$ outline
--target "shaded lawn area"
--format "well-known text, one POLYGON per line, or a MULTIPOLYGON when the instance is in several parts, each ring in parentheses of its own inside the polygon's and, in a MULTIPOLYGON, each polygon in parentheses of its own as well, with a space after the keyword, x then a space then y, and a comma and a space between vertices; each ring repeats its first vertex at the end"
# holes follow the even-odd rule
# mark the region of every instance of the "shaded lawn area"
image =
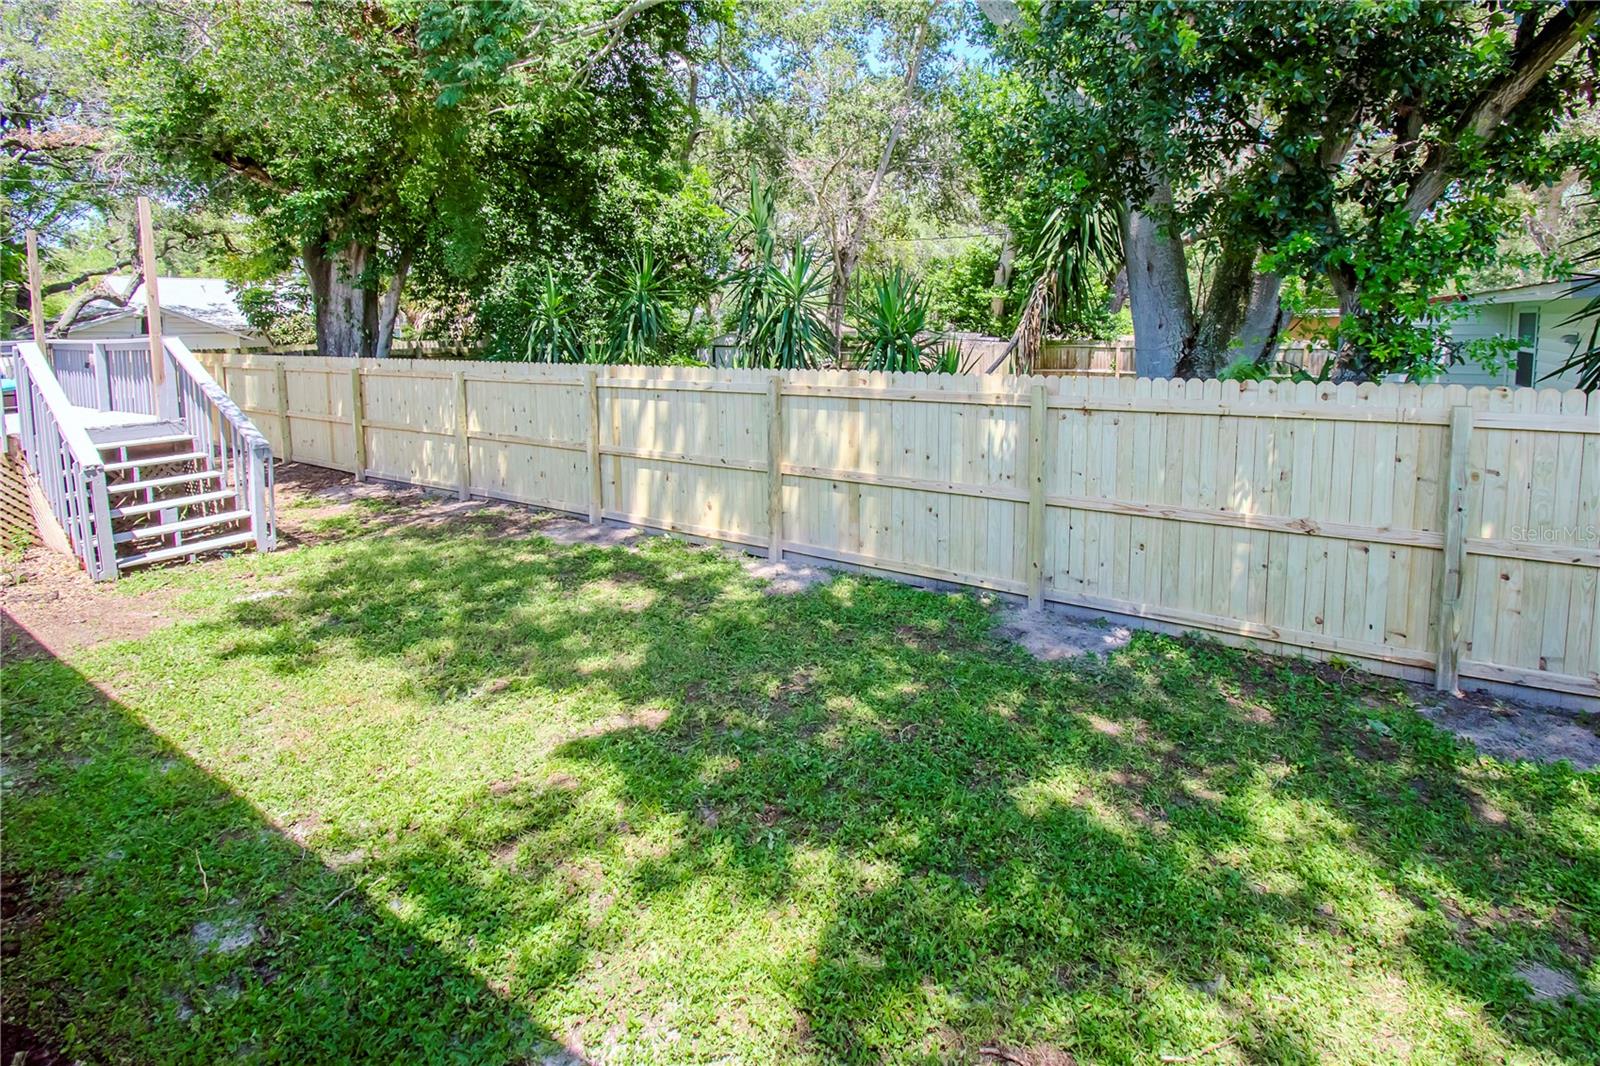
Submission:
POLYGON ((1199 1052, 1199 1062, 1585 1062, 1600 1054, 1600 775, 1483 760, 1421 719, 1397 684, 1144 633, 1106 662, 1041 665, 990 637, 992 609, 981 600, 853 577, 793 597, 767 597, 725 554, 653 538, 637 550, 563 547, 468 520, 437 528, 393 527, 374 503, 326 523, 344 539, 132 578, 108 597, 175 585, 192 619, 138 640, 4 665, 4 1014, 70 1058, 148 1062, 375 1060, 591 1063, 1149 1062, 1199 1052), (1574 976, 1585 998, 1535 1003, 1513 971, 1533 961, 1574 976))

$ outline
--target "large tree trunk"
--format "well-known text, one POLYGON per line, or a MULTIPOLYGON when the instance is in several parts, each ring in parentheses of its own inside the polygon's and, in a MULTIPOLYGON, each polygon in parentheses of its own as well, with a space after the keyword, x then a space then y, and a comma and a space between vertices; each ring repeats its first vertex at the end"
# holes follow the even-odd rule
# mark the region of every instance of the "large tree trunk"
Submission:
POLYGON ((1244 320, 1237 333, 1235 348, 1239 357, 1258 363, 1275 349, 1282 326, 1282 312, 1280 301, 1282 277, 1276 273, 1256 273, 1252 282, 1249 300, 1244 320))
POLYGON ((1252 241, 1226 241, 1213 271, 1197 324, 1194 343, 1185 366, 1186 376, 1213 378, 1238 355, 1233 349, 1247 314, 1256 249, 1252 241))
POLYGON ((318 350, 321 355, 337 357, 371 357, 378 329, 378 301, 367 276, 367 269, 373 250, 370 245, 351 241, 329 253, 316 242, 309 243, 303 251, 303 258, 313 297, 318 350))
MULTIPOLYGON (((1161 219, 1130 207, 1122 216, 1121 225, 1135 338, 1135 372, 1140 376, 1154 378, 1174 377, 1194 335, 1193 313, 1183 243, 1177 236, 1164 231, 1161 219)), ((1170 203, 1170 191, 1159 186, 1151 204, 1170 203)))
POLYGON ((400 300, 413 253, 408 249, 400 254, 380 309, 378 330, 374 353, 376 358, 387 358, 391 350, 400 300))

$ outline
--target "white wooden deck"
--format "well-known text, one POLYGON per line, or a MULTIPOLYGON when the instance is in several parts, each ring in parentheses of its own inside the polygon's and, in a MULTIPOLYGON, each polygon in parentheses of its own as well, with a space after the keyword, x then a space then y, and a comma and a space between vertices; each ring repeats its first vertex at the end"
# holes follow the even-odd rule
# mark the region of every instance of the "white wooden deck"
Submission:
POLYGON ((162 422, 161 418, 155 415, 129 412, 105 411, 74 405, 73 410, 85 430, 108 429, 152 425, 162 422))

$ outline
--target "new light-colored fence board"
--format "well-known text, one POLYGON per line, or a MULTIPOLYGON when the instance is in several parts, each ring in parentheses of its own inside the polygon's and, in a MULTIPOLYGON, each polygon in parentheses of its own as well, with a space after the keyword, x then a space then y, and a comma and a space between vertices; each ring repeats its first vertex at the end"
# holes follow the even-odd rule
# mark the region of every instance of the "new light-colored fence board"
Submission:
POLYGON ((1577 696, 1600 696, 1600 402, 1575 392, 1424 386, 1140 380, 1115 377, 972 377, 832 371, 782 374, 734 369, 563 366, 398 360, 372 362, 218 352, 215 373, 286 455, 305 462, 700 536, 1123 614, 1324 658, 1338 656, 1419 678, 1445 663, 1465 678, 1530 685, 1577 696))

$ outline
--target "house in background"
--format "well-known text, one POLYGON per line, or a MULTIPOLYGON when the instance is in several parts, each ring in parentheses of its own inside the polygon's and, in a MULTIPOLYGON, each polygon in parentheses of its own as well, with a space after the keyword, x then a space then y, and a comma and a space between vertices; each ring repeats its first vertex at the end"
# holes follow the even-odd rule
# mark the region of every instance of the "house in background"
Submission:
MULTIPOLYGON (((266 347, 269 339, 250 326, 224 278, 157 278, 163 334, 179 338, 192 350, 240 349, 266 347)), ((145 316, 146 287, 140 285, 124 307, 104 302, 89 304, 64 336, 73 340, 98 340, 143 335, 147 330, 145 316)), ((104 284, 119 294, 127 293, 136 280, 129 276, 109 276, 104 284)))
POLYGON ((1471 360, 1452 366, 1440 380, 1451 384, 1553 388, 1576 388, 1578 377, 1576 369, 1552 377, 1548 376, 1570 360, 1580 339, 1586 344, 1597 319, 1592 315, 1573 321, 1589 301, 1600 294, 1600 282, 1591 282, 1576 289, 1571 281, 1532 284, 1477 291, 1452 298, 1467 306, 1465 313, 1451 324, 1452 340, 1467 341, 1498 336, 1516 340, 1516 354, 1510 367, 1496 375, 1471 360))

